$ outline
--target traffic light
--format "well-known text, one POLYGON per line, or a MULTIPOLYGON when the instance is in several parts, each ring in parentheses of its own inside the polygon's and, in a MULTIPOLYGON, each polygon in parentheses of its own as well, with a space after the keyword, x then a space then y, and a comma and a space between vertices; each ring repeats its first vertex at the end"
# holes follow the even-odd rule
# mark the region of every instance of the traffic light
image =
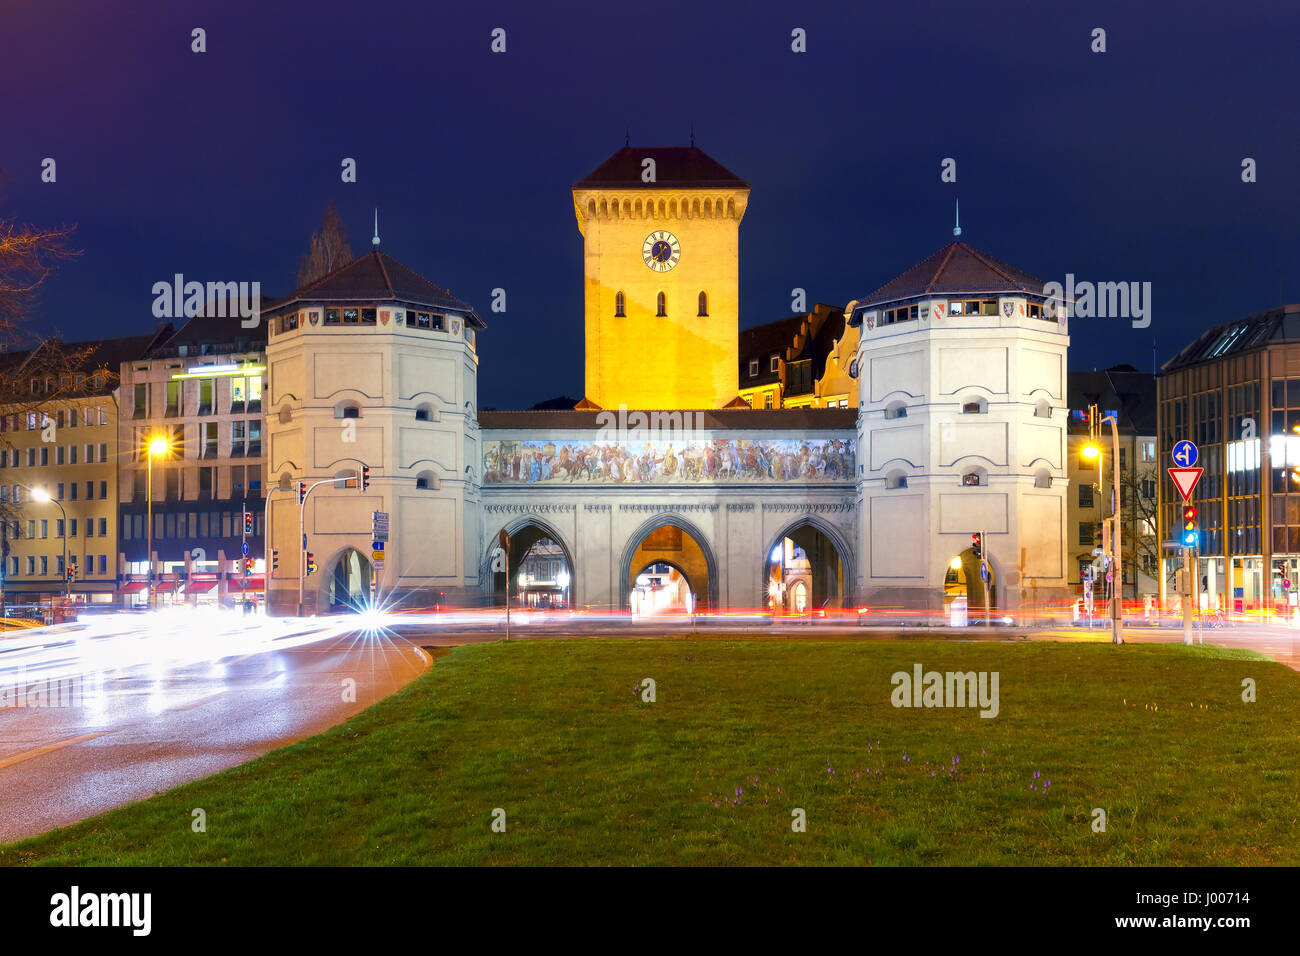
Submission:
POLYGON ((299 501, 300 505, 304 504, 307 493, 307 486, 305 481, 299 481, 299 501))
POLYGON ((971 549, 976 560, 983 559, 983 548, 982 533, 972 533, 971 538, 971 549))
POLYGON ((368 488, 370 481, 369 474, 370 476, 370 469, 368 465, 363 465, 361 472, 361 488, 364 492, 368 488))
POLYGON ((254 533, 253 514, 250 512, 244 512, 244 535, 250 535, 254 533))
POLYGON ((75 581, 77 576, 77 565, 70 563, 65 570, 65 576, 68 581, 75 581))
POLYGON ((273 549, 272 554, 272 570, 273 572, 278 569, 278 550, 273 549))
POLYGON ((1186 547, 1196 547, 1198 540, 1198 534, 1196 522, 1198 512, 1194 506, 1186 505, 1182 510, 1183 527, 1182 538, 1182 544, 1186 547))
POLYGON ((244 575, 246 576, 250 575, 254 569, 255 563, 253 558, 249 557, 244 559, 244 575))
POLYGON ((306 573, 309 575, 313 573, 317 570, 317 566, 314 560, 314 554, 309 551, 306 554, 306 573))

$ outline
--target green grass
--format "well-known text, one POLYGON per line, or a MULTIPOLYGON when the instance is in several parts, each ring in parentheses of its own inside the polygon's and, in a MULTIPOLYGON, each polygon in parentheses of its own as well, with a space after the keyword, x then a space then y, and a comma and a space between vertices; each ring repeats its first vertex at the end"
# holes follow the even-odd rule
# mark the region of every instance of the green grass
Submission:
POLYGON ((571 640, 466 646, 438 659, 427 675, 343 725, 228 771, 26 842, 0 847, 0 863, 125 865, 394 864, 892 864, 1173 865, 1297 864, 1300 793, 1300 674, 1248 652, 1176 645, 668 640, 571 640), (916 662, 928 669, 1000 672, 1000 715, 983 720, 975 709, 894 709, 889 675, 916 662), (635 688, 644 676, 657 681, 657 702, 644 703, 635 688), (1098 806, 1109 814, 1106 833, 1093 833, 1091 812, 1098 806), (793 807, 807 811, 807 833, 791 832, 793 807), (1257 681, 1258 703, 1240 700, 1244 677, 1257 681), (191 809, 206 810, 207 832, 191 831, 191 809), (506 810, 506 833, 491 832, 493 808, 506 810))

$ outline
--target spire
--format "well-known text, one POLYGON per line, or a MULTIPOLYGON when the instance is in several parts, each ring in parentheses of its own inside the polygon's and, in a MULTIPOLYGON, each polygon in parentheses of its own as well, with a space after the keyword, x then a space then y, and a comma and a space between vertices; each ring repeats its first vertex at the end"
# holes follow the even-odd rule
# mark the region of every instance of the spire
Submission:
POLYGON ((695 139, 694 134, 693 123, 692 121, 690 129, 690 144, 692 148, 695 146, 695 139))
POLYGON ((956 237, 960 237, 962 233, 960 225, 959 210, 959 198, 956 202, 956 214, 955 225, 953 231, 953 235, 956 237))
POLYGON ((630 128, 625 130, 625 147, 630 147, 630 128))
POLYGON ((377 215, 377 209, 376 207, 374 217, 374 234, 371 241, 373 247, 378 248, 380 244, 380 238, 378 234, 377 215))

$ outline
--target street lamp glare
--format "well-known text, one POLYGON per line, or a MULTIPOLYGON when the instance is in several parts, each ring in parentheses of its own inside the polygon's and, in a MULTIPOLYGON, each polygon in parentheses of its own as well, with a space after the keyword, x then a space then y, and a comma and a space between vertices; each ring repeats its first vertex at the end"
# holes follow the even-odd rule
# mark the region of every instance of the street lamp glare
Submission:
POLYGON ((1086 460, 1093 461, 1097 460, 1101 454, 1100 448, 1096 443, 1090 442, 1082 448, 1082 455, 1086 460))
POLYGON ((49 503, 52 499, 48 492, 42 489, 32 489, 31 496, 33 500, 43 503, 49 503))
POLYGON ((962 566, 962 560, 960 556, 954 556, 950 562, 950 568, 954 570, 961 570, 962 566))
POLYGON ((148 447, 149 455, 159 457, 167 454, 169 450, 169 445, 166 439, 159 437, 150 440, 148 447))

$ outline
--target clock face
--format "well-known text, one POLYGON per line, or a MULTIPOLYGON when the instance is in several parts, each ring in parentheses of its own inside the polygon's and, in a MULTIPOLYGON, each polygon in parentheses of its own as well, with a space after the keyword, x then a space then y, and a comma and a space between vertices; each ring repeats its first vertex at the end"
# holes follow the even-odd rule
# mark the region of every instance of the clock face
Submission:
POLYGON ((679 240, 672 233, 665 231, 658 231, 650 234, 644 241, 642 253, 645 264, 651 269, 657 272, 666 272, 674 268, 679 261, 681 252, 679 240))

